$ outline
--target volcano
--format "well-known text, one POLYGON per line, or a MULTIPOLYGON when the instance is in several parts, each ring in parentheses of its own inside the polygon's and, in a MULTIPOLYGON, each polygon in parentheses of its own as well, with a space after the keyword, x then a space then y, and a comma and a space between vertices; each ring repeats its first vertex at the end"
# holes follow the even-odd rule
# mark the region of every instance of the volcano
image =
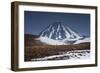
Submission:
POLYGON ((66 26, 60 22, 55 22, 51 24, 41 32, 40 31, 39 38, 35 39, 41 41, 43 43, 50 45, 62 45, 77 44, 86 42, 90 42, 90 39, 83 36, 79 33, 74 30, 73 31, 70 27, 66 26))

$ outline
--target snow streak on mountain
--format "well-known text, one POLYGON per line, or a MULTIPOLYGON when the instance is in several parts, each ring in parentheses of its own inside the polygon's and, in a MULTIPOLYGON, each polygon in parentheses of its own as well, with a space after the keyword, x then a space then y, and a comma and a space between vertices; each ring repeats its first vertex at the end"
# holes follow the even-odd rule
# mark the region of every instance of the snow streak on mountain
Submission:
POLYGON ((73 30, 67 26, 66 26, 60 22, 54 22, 54 23, 50 25, 39 34, 39 36, 38 40, 39 40, 44 43, 52 45, 63 45, 72 44, 76 42, 77 44, 77 42, 75 41, 80 40, 78 43, 80 43, 82 39, 83 42, 84 38, 83 40, 84 37, 77 32, 73 30))
POLYGON ((54 40, 58 40, 69 39, 74 39, 78 38, 76 39, 81 38, 81 35, 80 35, 68 27, 69 26, 65 27, 61 22, 56 22, 52 24, 47 27, 47 29, 46 29, 40 33, 40 36, 45 37, 47 37, 54 40))

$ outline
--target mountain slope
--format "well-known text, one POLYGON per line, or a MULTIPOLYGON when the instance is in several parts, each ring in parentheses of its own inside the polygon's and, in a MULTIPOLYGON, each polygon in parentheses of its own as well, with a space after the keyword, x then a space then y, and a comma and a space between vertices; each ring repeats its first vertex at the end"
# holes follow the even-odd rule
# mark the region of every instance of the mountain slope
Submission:
POLYGON ((83 37, 78 33, 74 31, 70 28, 67 26, 68 27, 64 26, 61 22, 54 22, 54 23, 50 25, 44 30, 40 33, 40 37, 47 37, 54 40, 58 40, 69 39, 79 39, 83 37))
POLYGON ((77 44, 86 42, 90 42, 90 38, 88 36, 88 38, 83 36, 77 32, 73 30, 67 26, 64 25, 60 22, 54 22, 54 23, 50 25, 39 34, 39 38, 35 39, 41 41, 43 43, 50 45, 62 45, 77 44))

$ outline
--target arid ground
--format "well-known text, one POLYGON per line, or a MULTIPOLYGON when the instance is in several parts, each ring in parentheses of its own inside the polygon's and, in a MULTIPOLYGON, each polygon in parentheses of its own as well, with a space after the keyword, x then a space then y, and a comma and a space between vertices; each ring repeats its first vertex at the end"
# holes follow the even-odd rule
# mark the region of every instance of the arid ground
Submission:
MULTIPOLYGON (((24 56, 24 60, 27 61, 31 61, 32 59, 43 58, 48 56, 59 55, 65 52, 71 51, 73 53, 78 53, 78 51, 76 50, 90 50, 90 43, 85 43, 70 45, 56 45, 52 46, 54 45, 49 45, 43 44, 36 40, 34 39, 38 37, 37 36, 27 35, 25 37, 25 49, 24 54, 25 52, 24 56)), ((47 59, 50 60, 57 60, 55 59, 47 59)), ((80 56, 83 54, 79 53, 80 56)), ((88 52, 90 51, 86 51, 88 52)))

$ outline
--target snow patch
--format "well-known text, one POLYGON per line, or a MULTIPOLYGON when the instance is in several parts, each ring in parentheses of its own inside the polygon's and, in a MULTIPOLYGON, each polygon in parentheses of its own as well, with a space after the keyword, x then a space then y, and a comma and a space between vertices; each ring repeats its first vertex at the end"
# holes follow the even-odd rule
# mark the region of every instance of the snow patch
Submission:
POLYGON ((66 45, 66 44, 57 40, 54 40, 47 37, 40 37, 35 40, 37 40, 41 41, 43 43, 50 45, 66 45))
POLYGON ((54 40, 47 37, 45 37, 47 36, 43 37, 42 36, 36 39, 37 40, 38 40, 43 43, 45 44, 52 45, 64 45, 77 44, 83 43, 90 42, 90 38, 85 38, 81 40, 77 39, 70 39, 58 40, 54 40))
POLYGON ((58 55, 47 56, 42 58, 31 59, 31 61, 39 61, 52 60, 71 60, 84 59, 89 59, 90 57, 90 50, 76 50, 72 51, 64 52, 58 55))
POLYGON ((82 40, 77 40, 74 44, 84 43, 89 42, 90 42, 90 38, 85 38, 82 40))

